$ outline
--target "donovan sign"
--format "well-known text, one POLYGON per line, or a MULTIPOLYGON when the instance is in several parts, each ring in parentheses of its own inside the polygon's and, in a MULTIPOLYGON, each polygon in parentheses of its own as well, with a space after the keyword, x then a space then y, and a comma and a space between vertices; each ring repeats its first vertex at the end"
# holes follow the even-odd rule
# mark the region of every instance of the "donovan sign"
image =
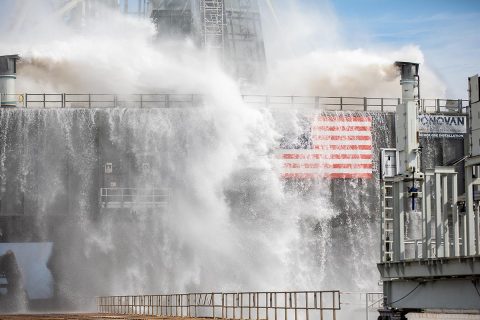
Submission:
POLYGON ((428 115, 424 114, 418 116, 418 128, 420 137, 443 138, 462 138, 467 131, 466 124, 466 116, 437 115, 428 115))

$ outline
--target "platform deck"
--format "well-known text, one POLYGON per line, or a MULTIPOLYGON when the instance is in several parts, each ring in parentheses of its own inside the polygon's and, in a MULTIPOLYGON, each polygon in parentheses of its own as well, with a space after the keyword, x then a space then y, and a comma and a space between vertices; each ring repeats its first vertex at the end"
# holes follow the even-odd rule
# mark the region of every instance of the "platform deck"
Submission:
MULTIPOLYGON (((136 315, 103 314, 97 313, 66 313, 58 314, 20 314, 4 315, 0 315, 0 320, 67 320, 133 320, 148 320, 153 319, 157 320, 161 319, 170 320, 194 320, 191 318, 167 317, 156 316, 136 315)), ((195 320, 202 320, 199 318, 195 318, 195 320)))

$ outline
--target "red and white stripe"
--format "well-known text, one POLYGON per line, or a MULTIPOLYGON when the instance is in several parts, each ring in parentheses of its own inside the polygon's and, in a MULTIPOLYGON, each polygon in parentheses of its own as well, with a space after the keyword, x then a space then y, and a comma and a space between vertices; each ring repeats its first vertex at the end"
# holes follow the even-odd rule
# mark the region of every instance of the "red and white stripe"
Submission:
POLYGON ((371 129, 372 121, 371 117, 357 116, 332 116, 318 115, 313 117, 311 127, 311 135, 312 149, 288 149, 278 150, 278 157, 281 161, 281 173, 284 178, 295 178, 299 179, 320 177, 325 178, 359 178, 368 179, 372 177, 372 142, 371 129))

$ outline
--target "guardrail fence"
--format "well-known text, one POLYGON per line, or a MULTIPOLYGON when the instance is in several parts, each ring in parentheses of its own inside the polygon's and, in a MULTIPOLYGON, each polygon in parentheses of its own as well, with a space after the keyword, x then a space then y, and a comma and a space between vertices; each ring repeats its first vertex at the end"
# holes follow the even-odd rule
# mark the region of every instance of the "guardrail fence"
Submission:
POLYGON ((150 189, 128 188, 111 187, 109 188, 100 188, 100 201, 103 208, 119 208, 139 206, 158 207, 164 207, 168 205, 169 197, 169 189, 154 188, 150 189))
POLYGON ((361 315, 363 312, 365 316, 364 319, 367 320, 373 318, 377 318, 378 314, 378 309, 382 308, 384 296, 382 292, 341 292, 342 300, 342 306, 345 306, 345 309, 349 309, 351 313, 352 312, 356 311, 354 318, 359 319, 363 318, 361 315))
MULTIPOLYGON (((198 94, 125 94, 121 95, 111 94, 69 94, 61 93, 47 94, 25 93, 8 98, 15 100, 18 108, 148 108, 162 108, 193 107, 202 105, 204 100, 203 96, 198 94)), ((242 95, 243 101, 247 104, 261 107, 276 108, 294 107, 299 108, 314 108, 331 111, 369 111, 394 112, 396 107, 400 102, 400 98, 352 97, 292 96, 246 95, 242 95)), ((422 99, 419 101, 422 113, 467 113, 468 100, 456 99, 422 99)))
POLYGON ((119 296, 113 296, 97 297, 97 308, 99 313, 144 315, 173 317, 210 318, 256 320, 262 319, 267 320, 319 320, 336 319, 336 313, 340 308, 340 291, 293 291, 291 292, 248 292, 226 293, 196 293, 161 295, 119 296))

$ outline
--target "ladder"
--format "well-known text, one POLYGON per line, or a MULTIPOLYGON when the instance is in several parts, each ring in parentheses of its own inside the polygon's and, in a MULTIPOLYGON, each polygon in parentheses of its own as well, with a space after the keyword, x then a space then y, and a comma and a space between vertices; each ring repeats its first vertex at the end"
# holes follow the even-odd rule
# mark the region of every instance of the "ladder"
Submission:
POLYGON ((224 31, 225 23, 224 4, 224 0, 200 0, 200 7, 202 19, 202 38, 203 44, 206 49, 212 49, 217 50, 223 55, 225 39, 224 31))
POLYGON ((393 257, 393 180, 387 178, 383 178, 381 184, 381 232, 382 237, 381 242, 382 261, 385 262, 391 261, 393 257))

